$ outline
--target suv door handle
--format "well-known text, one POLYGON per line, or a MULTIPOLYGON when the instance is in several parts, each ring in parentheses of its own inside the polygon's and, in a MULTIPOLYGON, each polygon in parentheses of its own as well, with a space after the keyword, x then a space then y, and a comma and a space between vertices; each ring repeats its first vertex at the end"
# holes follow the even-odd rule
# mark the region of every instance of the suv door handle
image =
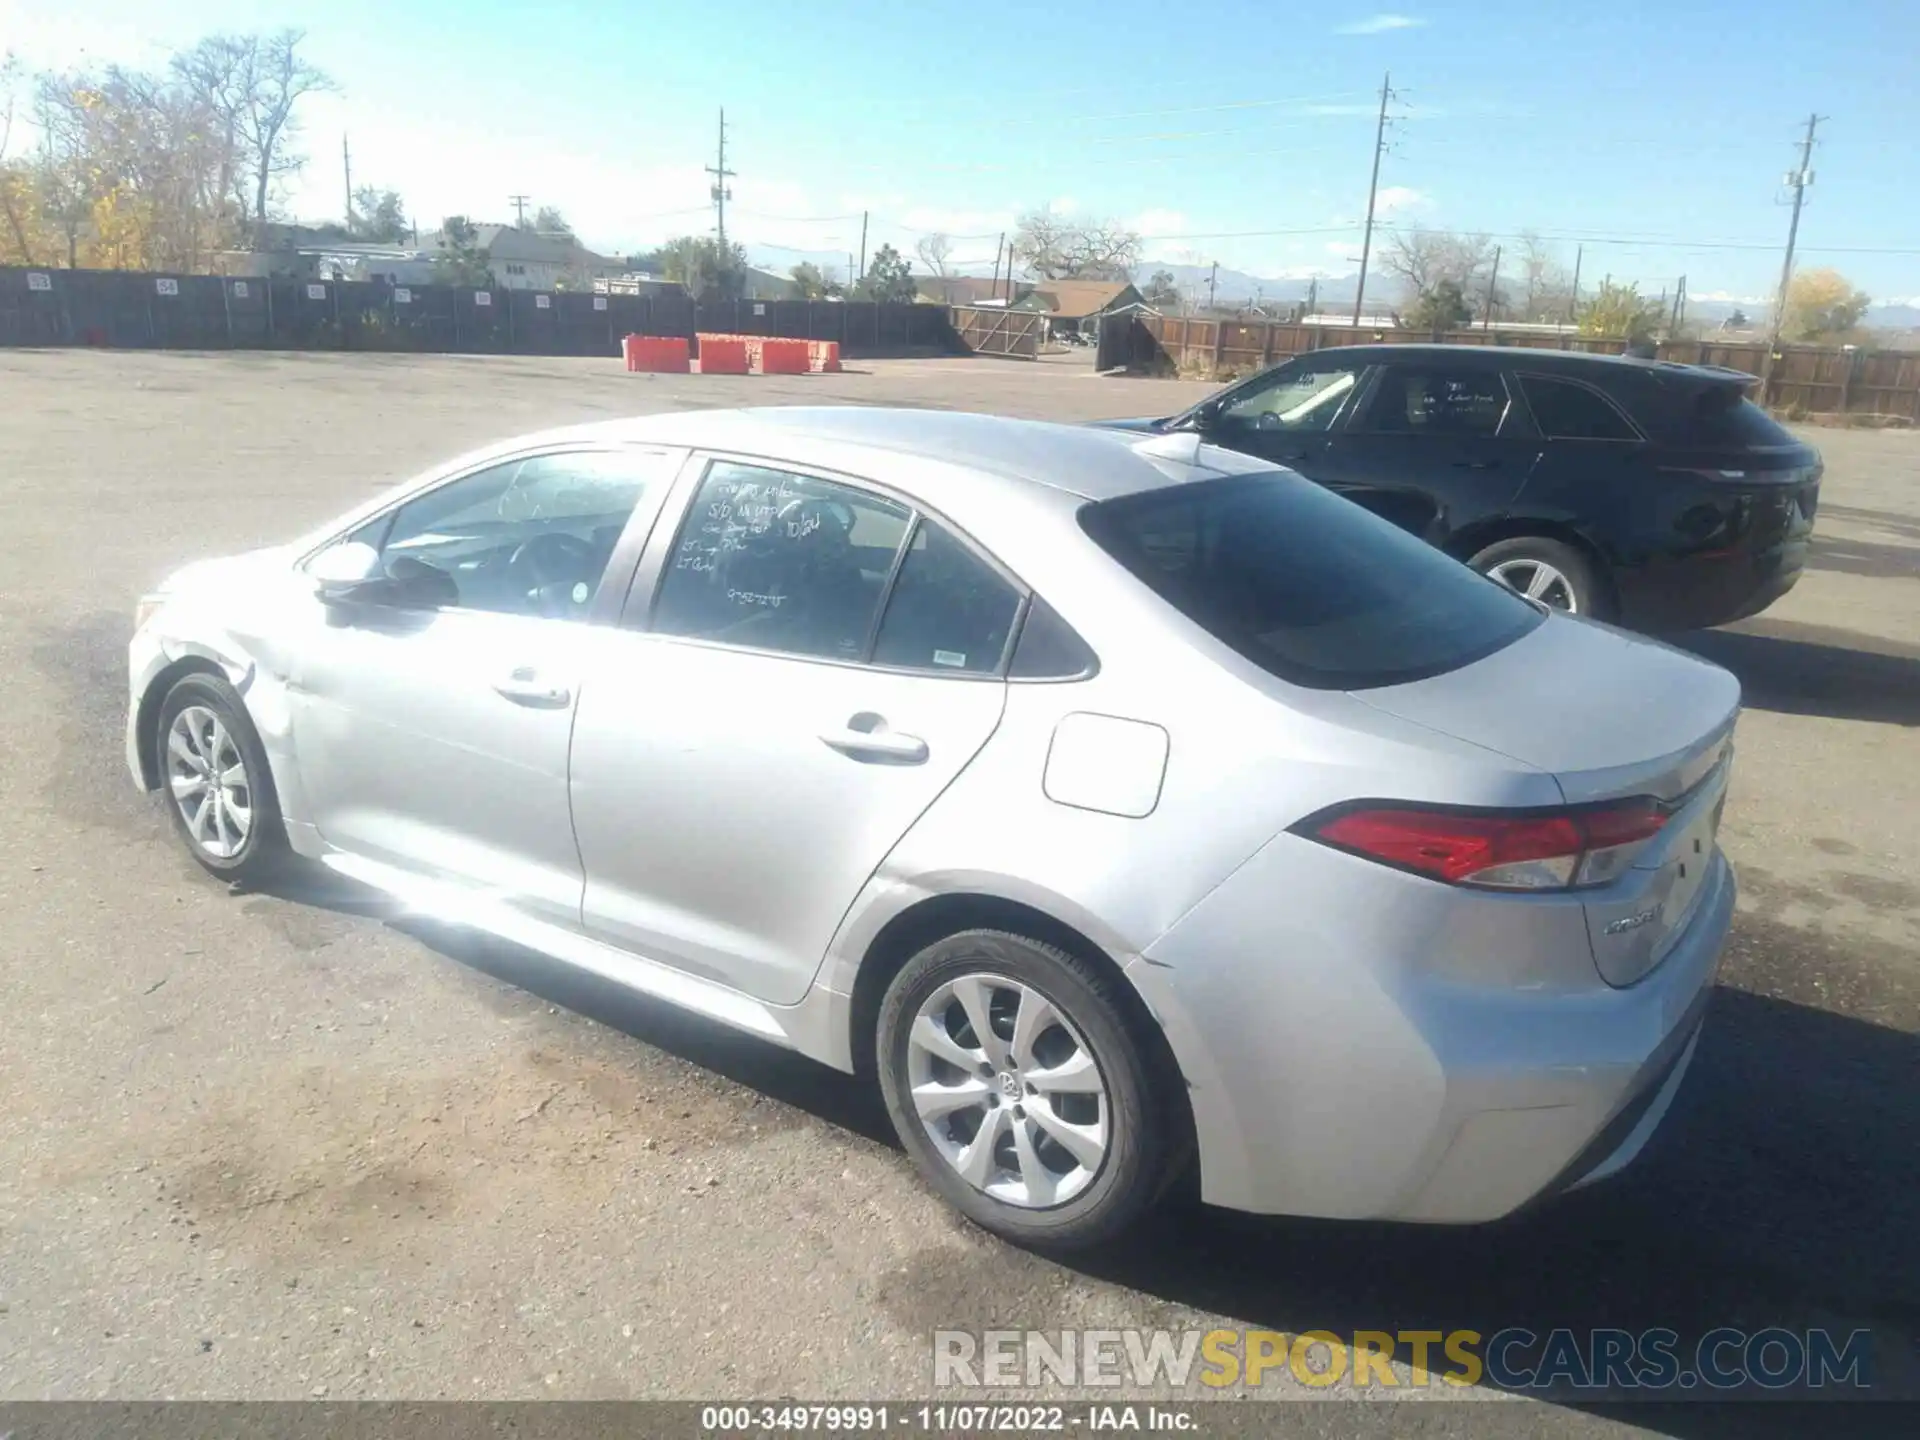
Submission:
POLYGON ((495 692, 509 701, 531 708, 563 708, 571 702, 570 690, 539 679, 536 671, 527 666, 513 671, 509 676, 492 684, 495 692))
POLYGON ((928 744, 920 737, 888 729, 884 718, 871 712, 861 712, 851 717, 844 728, 824 733, 819 737, 828 747, 857 760, 872 760, 903 764, 923 764, 929 756, 928 744))

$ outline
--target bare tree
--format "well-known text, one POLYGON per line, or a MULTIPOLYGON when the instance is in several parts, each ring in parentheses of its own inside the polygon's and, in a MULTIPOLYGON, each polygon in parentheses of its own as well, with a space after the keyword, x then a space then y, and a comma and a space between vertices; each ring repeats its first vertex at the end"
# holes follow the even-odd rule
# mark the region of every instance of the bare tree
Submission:
POLYGON ((255 36, 213 35, 173 57, 170 68, 181 86, 203 107, 212 120, 219 166, 213 184, 216 205, 223 210, 231 209, 236 226, 248 215, 247 185, 242 172, 249 167, 243 149, 246 121, 255 103, 260 42, 255 36))
POLYGON ((559 208, 551 205, 543 205, 537 209, 533 227, 536 233, 545 235, 572 236, 572 228, 559 208))
POLYGON ((306 158, 293 149, 300 132, 296 106, 307 95, 332 91, 337 88, 329 75, 300 57, 297 49, 305 37, 302 31, 288 28, 267 37, 249 37, 252 50, 247 97, 239 128, 253 185, 253 218, 256 223, 265 221, 270 189, 276 180, 298 172, 306 158))
POLYGON ((948 274, 948 259, 952 246, 951 238, 943 232, 933 232, 920 239, 916 245, 916 253, 921 261, 933 275, 944 279, 948 274))
POLYGON ((1430 230, 1417 226, 1394 231, 1380 253, 1380 268, 1402 280, 1408 302, 1430 295, 1442 281, 1450 281, 1471 299, 1486 288, 1475 284, 1490 267, 1494 249, 1492 240, 1484 234, 1463 234, 1430 230))
POLYGON ((1013 241, 1014 255, 1036 275, 1045 279, 1125 280, 1139 258, 1142 237, 1115 221, 1098 219, 1071 222, 1042 209, 1021 218, 1013 241))
POLYGON ((23 168, 10 164, 7 158, 11 142, 17 91, 21 70, 17 57, 10 51, 0 55, 0 211, 4 211, 9 236, 18 252, 18 262, 29 266, 35 263, 34 248, 29 236, 25 211, 30 201, 23 168))
POLYGON ((1518 267, 1524 298, 1522 319, 1528 321, 1561 320, 1572 306, 1571 274, 1554 249, 1534 232, 1529 231, 1522 234, 1518 267))

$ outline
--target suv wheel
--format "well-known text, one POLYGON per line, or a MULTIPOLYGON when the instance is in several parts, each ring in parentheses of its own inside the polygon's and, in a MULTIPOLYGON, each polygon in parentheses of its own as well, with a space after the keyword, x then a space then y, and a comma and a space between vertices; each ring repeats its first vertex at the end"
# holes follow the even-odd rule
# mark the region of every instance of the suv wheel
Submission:
POLYGON ((1058 1249, 1090 1246, 1119 1234, 1152 1207, 1182 1158, 1164 1090, 1112 978, 1072 954, 1025 937, 976 929, 940 940, 913 957, 894 978, 882 1002, 877 1033, 878 1069, 889 1114, 903 1145, 936 1190, 977 1224, 1012 1241, 1058 1249))
POLYGON ((1605 593, 1590 561, 1584 554, 1563 542, 1543 537, 1524 536, 1499 541, 1475 554, 1469 562, 1472 567, 1523 595, 1539 601, 1556 610, 1605 619, 1605 593))

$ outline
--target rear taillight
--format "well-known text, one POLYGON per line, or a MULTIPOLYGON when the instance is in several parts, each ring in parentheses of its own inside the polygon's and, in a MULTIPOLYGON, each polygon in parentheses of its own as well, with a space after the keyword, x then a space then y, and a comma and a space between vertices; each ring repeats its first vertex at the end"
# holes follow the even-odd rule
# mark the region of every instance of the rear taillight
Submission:
POLYGON ((1649 798, 1556 813, 1461 813, 1373 803, 1347 807, 1327 817, 1311 819, 1296 828, 1301 834, 1350 853, 1452 884, 1515 890, 1555 889, 1604 884, 1626 869, 1642 845, 1665 825, 1665 810, 1649 798))

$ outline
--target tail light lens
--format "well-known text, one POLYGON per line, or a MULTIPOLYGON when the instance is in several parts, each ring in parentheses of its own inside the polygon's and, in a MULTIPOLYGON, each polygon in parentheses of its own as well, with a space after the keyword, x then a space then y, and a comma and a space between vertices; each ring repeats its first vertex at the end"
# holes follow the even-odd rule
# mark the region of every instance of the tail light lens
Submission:
POLYGON ((1452 884, 1511 890, 1561 889, 1605 884, 1626 869, 1639 849, 1666 824, 1666 812, 1656 800, 1644 798, 1606 806, 1555 813, 1524 812, 1507 814, 1459 813, 1382 804, 1347 807, 1329 817, 1310 819, 1296 830, 1340 850, 1452 884))

